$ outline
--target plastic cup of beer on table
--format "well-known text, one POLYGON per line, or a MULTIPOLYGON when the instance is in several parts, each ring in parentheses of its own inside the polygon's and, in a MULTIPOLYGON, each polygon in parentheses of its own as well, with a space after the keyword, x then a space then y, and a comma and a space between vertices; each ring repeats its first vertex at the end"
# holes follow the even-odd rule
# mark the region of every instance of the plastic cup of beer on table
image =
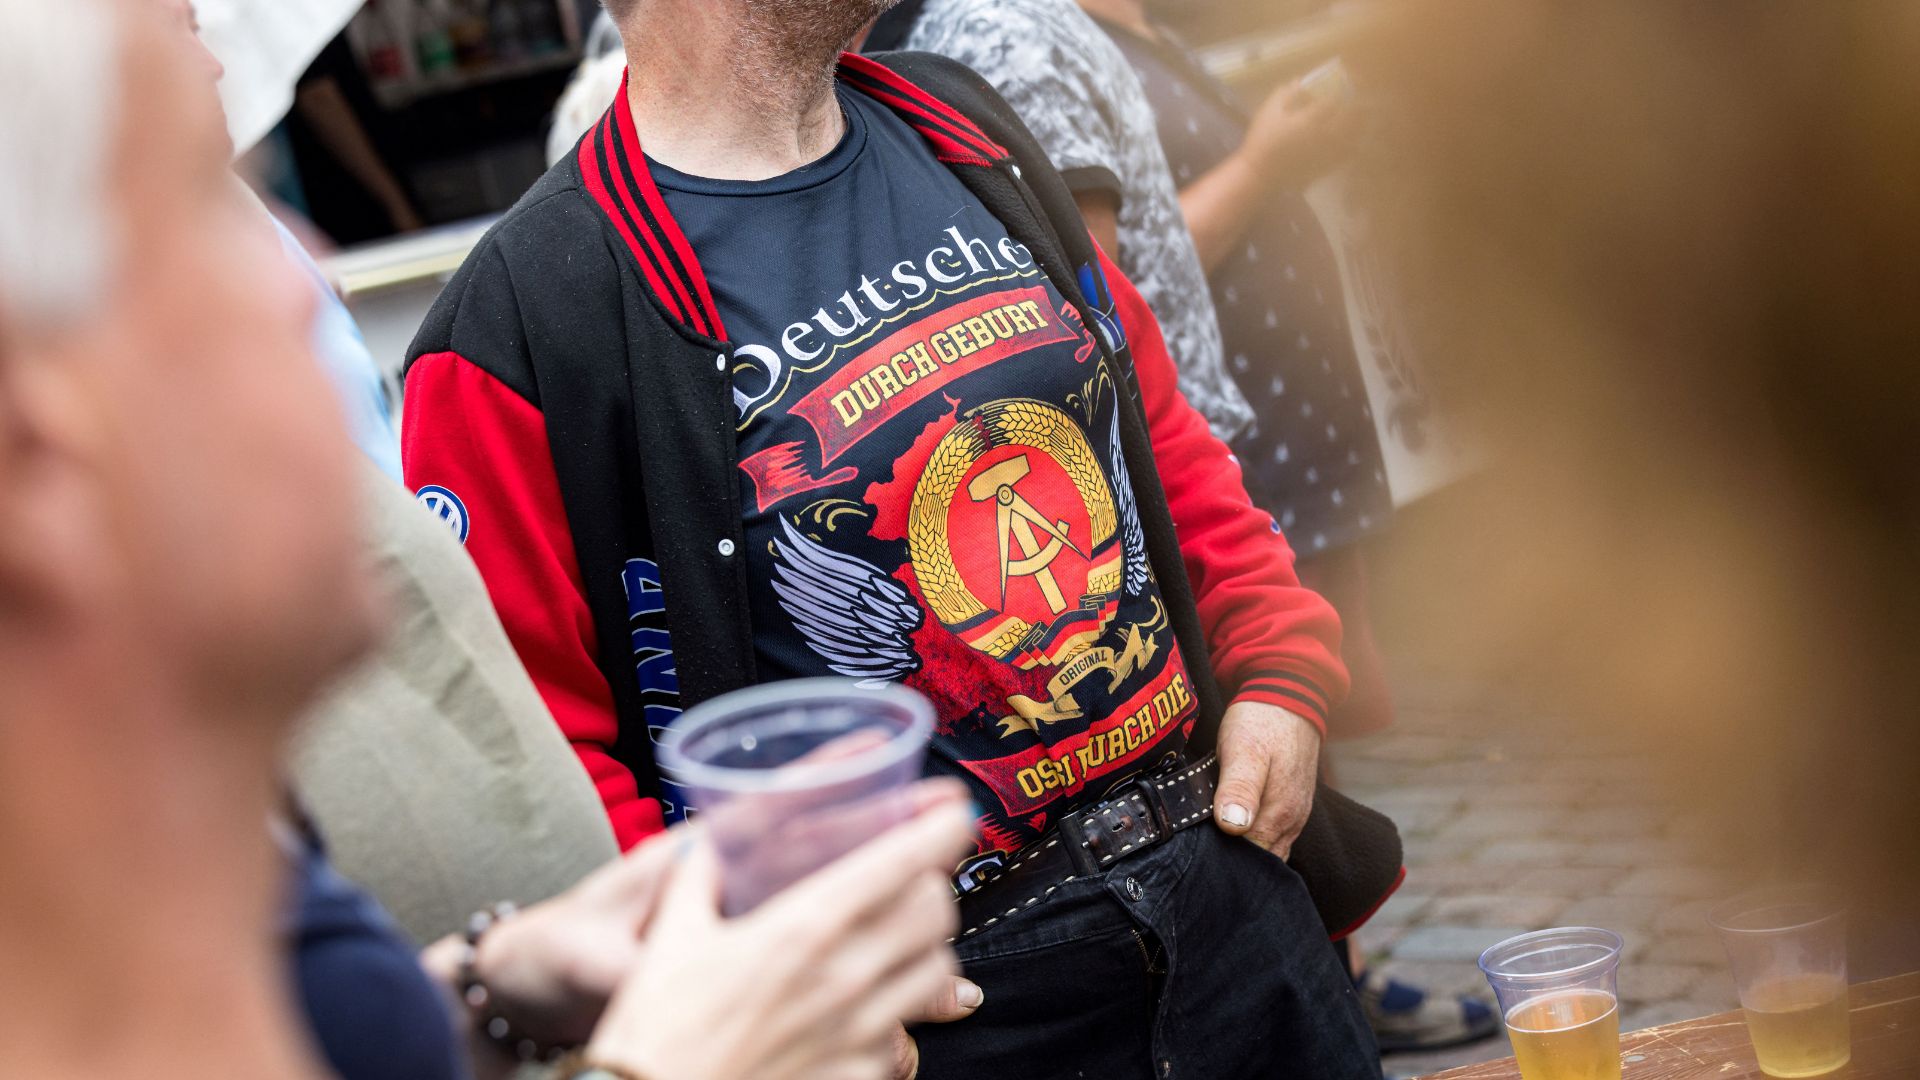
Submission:
POLYGON ((669 778, 684 788, 695 819, 706 828, 723 866, 723 911, 738 915, 911 816, 914 809, 910 786, 919 779, 934 720, 933 707, 918 693, 896 686, 869 688, 851 680, 809 679, 759 686, 703 702, 680 716, 660 738, 659 763, 669 778))
POLYGON ((1514 937, 1486 949, 1478 961, 1497 997, 1523 1080, 1621 1080, 1617 973, 1624 942, 1618 934, 1599 928, 1576 927, 1544 930, 1514 937))
POLYGON ((1752 890, 1716 907, 1710 916, 1724 943, 1759 1065, 1770 1076, 1789 1078, 1821 1076, 1843 1067, 1851 1058, 1844 907, 1832 893, 1815 886, 1801 885, 1752 890))

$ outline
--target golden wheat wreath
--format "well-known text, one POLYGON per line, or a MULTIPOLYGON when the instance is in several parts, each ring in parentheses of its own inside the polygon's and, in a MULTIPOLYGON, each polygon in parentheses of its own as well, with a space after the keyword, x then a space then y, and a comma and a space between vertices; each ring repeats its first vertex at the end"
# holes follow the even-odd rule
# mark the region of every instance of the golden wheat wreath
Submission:
MULTIPOLYGON (((1072 480, 1088 513, 1092 532, 1089 553, 1114 536, 1117 517, 1109 482, 1083 432, 1066 413, 1046 403, 1023 399, 1009 399, 989 403, 965 415, 935 448, 915 490, 910 511, 908 537, 911 559, 927 603, 944 625, 955 626, 992 611, 971 592, 955 566, 947 524, 948 510, 967 473, 980 458, 996 447, 1012 445, 1031 447, 1058 462, 1072 480)), ((1005 661, 1031 630, 1031 623, 1013 616, 1004 630, 978 649, 1005 661)), ((1089 592, 1102 592, 1102 584, 1089 581, 1089 592)), ((1117 573, 1110 586, 1118 588, 1117 573)))

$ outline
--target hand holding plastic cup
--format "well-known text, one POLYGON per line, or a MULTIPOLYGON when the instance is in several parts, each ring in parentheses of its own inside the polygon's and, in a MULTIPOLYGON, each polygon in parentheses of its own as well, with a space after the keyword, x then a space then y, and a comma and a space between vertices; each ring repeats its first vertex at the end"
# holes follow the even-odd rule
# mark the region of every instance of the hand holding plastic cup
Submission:
POLYGON ((1478 962, 1497 996, 1522 1077, 1526 1080, 1621 1080, 1617 975, 1624 940, 1617 933, 1597 928, 1577 927, 1544 930, 1514 937, 1486 949, 1478 962))
POLYGON ((1753 890, 1715 907, 1710 917, 1725 946, 1760 1068, 1770 1076, 1790 1078, 1820 1076, 1846 1065, 1851 1057, 1844 906, 1830 893, 1815 886, 1801 885, 1753 890))
POLYGON ((867 688, 851 680, 817 679, 770 684, 727 695, 689 709, 661 739, 660 764, 673 780, 686 788, 698 820, 705 826, 724 866, 723 911, 736 916, 913 815, 916 808, 910 785, 919 778, 933 725, 933 708, 921 695, 901 687, 867 688))

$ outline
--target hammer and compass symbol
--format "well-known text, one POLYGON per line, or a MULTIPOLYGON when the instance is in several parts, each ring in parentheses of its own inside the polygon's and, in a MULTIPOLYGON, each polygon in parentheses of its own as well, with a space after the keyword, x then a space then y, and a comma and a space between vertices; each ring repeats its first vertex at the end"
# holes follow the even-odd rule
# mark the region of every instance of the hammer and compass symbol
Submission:
POLYGON ((1015 488, 1031 472, 1028 456, 1022 455, 1004 460, 979 474, 968 484, 968 493, 975 502, 996 502, 1000 576, 1000 604, 1005 605, 1009 578, 1032 577, 1056 615, 1067 610, 1067 601, 1050 567, 1064 548, 1087 557, 1069 538, 1067 520, 1049 521, 1015 488), (1012 549, 1017 542, 1020 551, 1016 558, 1012 549), (1048 538, 1043 544, 1035 529, 1048 538))

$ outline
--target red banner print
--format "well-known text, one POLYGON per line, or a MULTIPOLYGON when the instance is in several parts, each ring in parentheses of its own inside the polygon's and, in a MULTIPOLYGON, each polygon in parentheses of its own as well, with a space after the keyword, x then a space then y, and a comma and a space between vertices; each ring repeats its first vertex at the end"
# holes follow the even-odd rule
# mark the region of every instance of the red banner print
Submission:
POLYGON ((823 469, 876 428, 963 375, 1016 354, 1079 336, 1053 307, 1044 288, 1034 287, 991 293, 957 304, 895 332, 848 362, 790 409, 812 427, 821 441, 823 469))
POLYGON ((858 477, 858 470, 849 466, 824 476, 814 476, 806 470, 802 457, 802 443, 790 442, 769 447, 741 461, 740 466, 753 482, 758 510, 762 512, 792 496, 849 482, 858 477))
POLYGON ((1004 758, 959 762, 1000 797, 1008 817, 1021 818, 1060 799, 1076 797, 1091 782, 1140 762, 1197 707, 1177 653, 1155 679, 1131 698, 1114 708, 1101 723, 1053 745, 1038 745, 1004 758))

